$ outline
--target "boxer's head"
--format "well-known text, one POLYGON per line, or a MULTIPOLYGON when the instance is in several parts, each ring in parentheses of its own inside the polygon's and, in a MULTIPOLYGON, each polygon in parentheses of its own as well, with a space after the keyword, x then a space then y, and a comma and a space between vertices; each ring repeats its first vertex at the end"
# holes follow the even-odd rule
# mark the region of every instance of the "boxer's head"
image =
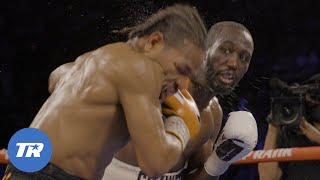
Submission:
POLYGON ((253 46, 253 40, 251 35, 247 28, 240 24, 239 23, 226 21, 217 23, 211 27, 208 33, 206 44, 207 50, 206 58, 204 64, 202 68, 202 72, 204 77, 204 84, 210 88, 217 93, 222 94, 229 94, 238 83, 246 72, 249 66, 254 47, 253 46))
POLYGON ((195 76, 200 69, 205 53, 205 49, 206 29, 196 9, 186 5, 174 5, 161 10, 146 20, 144 23, 137 26, 129 33, 129 39, 139 51, 154 60, 159 62, 165 72, 167 85, 167 89, 175 89, 180 86, 181 87, 186 78, 195 76))

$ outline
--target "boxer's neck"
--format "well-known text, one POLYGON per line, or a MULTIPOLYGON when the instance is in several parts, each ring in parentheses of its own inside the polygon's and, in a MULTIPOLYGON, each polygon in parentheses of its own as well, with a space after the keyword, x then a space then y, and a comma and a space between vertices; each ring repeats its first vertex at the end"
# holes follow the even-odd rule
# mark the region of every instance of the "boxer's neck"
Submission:
MULTIPOLYGON (((128 40, 127 42, 134 50, 135 51, 140 53, 144 53, 144 46, 146 42, 146 39, 142 37, 142 38, 135 37, 135 38, 128 40)), ((148 58, 154 61, 159 65, 161 70, 163 74, 165 73, 164 66, 163 62, 156 59, 148 56, 148 58)))
POLYGON ((143 52, 143 47, 142 43, 145 43, 139 39, 141 38, 136 37, 132 39, 130 39, 126 42, 136 51, 139 52, 143 52))

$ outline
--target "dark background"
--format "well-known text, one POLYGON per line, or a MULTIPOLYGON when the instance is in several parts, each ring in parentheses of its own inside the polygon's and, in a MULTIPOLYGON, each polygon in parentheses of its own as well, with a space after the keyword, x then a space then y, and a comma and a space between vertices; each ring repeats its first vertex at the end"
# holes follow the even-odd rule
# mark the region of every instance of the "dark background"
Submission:
MULTIPOLYGON (((255 49, 249 70, 235 91, 230 96, 220 97, 222 106, 225 114, 233 110, 246 109, 252 112, 256 118, 259 128, 259 142, 256 149, 262 149, 267 128, 266 117, 270 109, 268 80, 272 75, 292 83, 301 81, 320 71, 319 49, 320 31, 319 5, 317 1, 261 0, 204 0, 182 1, 129 0, 109 1, 105 0, 93 1, 60 1, 50 0, 44 1, 14 0, 9 2, 2 2, 0 8, 0 118, 1 122, 0 129, 0 148, 6 148, 10 137, 18 130, 28 126, 37 112, 48 96, 47 87, 47 82, 50 72, 63 63, 74 61, 76 57, 83 53, 108 43, 126 40, 126 36, 113 33, 113 30, 118 30, 126 26, 131 26, 143 20, 158 9, 175 2, 187 2, 197 7, 204 19, 208 28, 216 22, 227 20, 237 21, 243 24, 251 31, 255 44, 255 49)), ((232 166, 221 179, 258 179, 256 165, 232 166)))

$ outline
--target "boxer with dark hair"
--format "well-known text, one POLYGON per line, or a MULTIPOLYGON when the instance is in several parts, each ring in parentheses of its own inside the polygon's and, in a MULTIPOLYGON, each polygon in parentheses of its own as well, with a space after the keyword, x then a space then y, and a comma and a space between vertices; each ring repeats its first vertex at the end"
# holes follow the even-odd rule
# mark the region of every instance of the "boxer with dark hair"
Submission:
MULTIPOLYGON (((184 179, 198 180, 207 179, 215 179, 225 172, 231 163, 240 159, 253 150, 257 142, 257 126, 254 118, 251 113, 243 111, 234 112, 230 113, 226 124, 219 138, 216 142, 220 129, 222 120, 222 110, 219 104, 218 100, 215 96, 219 94, 229 94, 235 87, 248 69, 253 51, 253 41, 250 32, 241 24, 234 22, 220 22, 212 26, 208 33, 206 44, 207 54, 200 71, 195 79, 191 80, 188 90, 193 97, 201 113, 201 126, 200 131, 197 136, 191 138, 177 164, 166 174, 158 179, 169 179, 173 180, 184 179)), ((127 146, 117 153, 111 163, 107 168, 104 175, 103 180, 141 180, 149 178, 139 166, 136 156, 136 149, 131 141, 127 146)), ((177 99, 183 101, 185 98, 178 93, 169 100, 177 99)), ((163 111, 165 115, 168 111, 163 111)))
POLYGON ((50 75, 49 89, 52 93, 41 108, 30 126, 41 130, 49 137, 52 145, 52 155, 50 163, 44 168, 38 172, 28 173, 20 171, 9 163, 5 176, 9 179, 91 179, 101 179, 106 167, 111 161, 115 153, 125 146, 129 140, 136 151, 137 163, 149 177, 157 177, 169 171, 178 161, 188 142, 199 130, 199 117, 197 108, 190 96, 184 106, 183 112, 175 108, 170 102, 166 104, 176 114, 162 120, 160 100, 164 100, 183 86, 187 78, 195 77, 200 67, 204 57, 205 47, 206 29, 196 9, 186 5, 173 5, 157 12, 143 23, 134 28, 127 43, 121 42, 106 45, 78 57, 77 61, 61 66, 50 75))

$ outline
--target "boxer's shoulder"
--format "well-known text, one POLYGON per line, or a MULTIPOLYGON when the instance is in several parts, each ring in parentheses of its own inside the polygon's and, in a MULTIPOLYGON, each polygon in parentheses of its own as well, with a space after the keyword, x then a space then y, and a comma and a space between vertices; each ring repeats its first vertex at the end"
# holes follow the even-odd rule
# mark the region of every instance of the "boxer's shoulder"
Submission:
POLYGON ((91 56, 92 55, 95 57, 100 57, 100 59, 121 59, 128 56, 133 55, 134 55, 132 48, 126 43, 122 42, 115 42, 117 43, 113 43, 107 44, 96 49, 91 52, 91 56))
POLYGON ((126 61, 131 60, 135 60, 143 58, 144 56, 133 48, 129 43, 121 42, 118 42, 114 43, 108 44, 99 48, 94 51, 94 54, 100 55, 101 53, 104 55, 109 55, 109 57, 115 58, 121 60, 119 59, 123 59, 126 61), (128 59, 129 58, 131 59, 128 59))
POLYGON ((98 59, 104 61, 102 64, 100 69, 105 69, 108 74, 112 74, 112 81, 116 84, 126 88, 130 87, 133 88, 137 86, 141 87, 136 89, 144 89, 150 87, 150 89, 153 93, 155 89, 161 89, 163 79, 163 75, 161 66, 156 62, 143 54, 136 51, 127 43, 113 43, 100 48, 96 50, 98 52, 93 52, 94 56, 98 60, 96 57, 102 57, 102 59, 98 59), (102 55, 98 54, 102 52, 102 55))
POLYGON ((135 74, 138 73, 150 73, 155 72, 156 69, 160 69, 159 65, 160 64, 154 61, 156 60, 151 59, 143 54, 134 49, 130 44, 122 42, 116 42, 118 43, 114 43, 106 45, 94 51, 93 54, 96 55, 101 56, 101 52, 103 58, 101 58, 112 62, 113 64, 118 65, 117 68, 127 68, 131 71, 126 73, 133 73, 135 74))

